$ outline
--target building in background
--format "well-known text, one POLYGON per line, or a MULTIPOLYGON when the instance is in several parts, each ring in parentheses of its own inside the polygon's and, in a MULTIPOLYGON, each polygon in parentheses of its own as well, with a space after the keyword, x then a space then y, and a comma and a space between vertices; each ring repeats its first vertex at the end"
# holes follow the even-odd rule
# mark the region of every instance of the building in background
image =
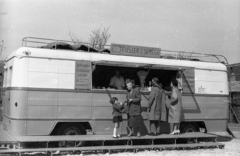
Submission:
POLYGON ((229 65, 228 64, 229 81, 229 89, 231 97, 232 103, 231 102, 231 107, 233 110, 230 114, 230 121, 235 122, 240 122, 240 63, 238 63, 229 65))

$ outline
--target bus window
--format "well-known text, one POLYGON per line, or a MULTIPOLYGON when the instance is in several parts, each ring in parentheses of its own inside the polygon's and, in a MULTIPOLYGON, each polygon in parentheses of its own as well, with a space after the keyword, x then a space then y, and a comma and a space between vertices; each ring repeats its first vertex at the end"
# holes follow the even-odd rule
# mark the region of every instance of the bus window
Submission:
POLYGON ((127 79, 134 79, 136 83, 136 85, 139 85, 139 83, 136 72, 137 71, 136 68, 126 67, 111 66, 103 65, 96 65, 95 69, 93 72, 92 77, 93 77, 92 81, 92 85, 93 89, 99 89, 110 88, 110 86, 109 86, 111 78, 115 75, 115 71, 117 70, 121 73, 119 74, 124 78, 124 82, 127 79))
POLYGON ((148 87, 151 85, 150 83, 153 77, 157 77, 163 88, 164 89, 168 91, 171 91, 170 83, 171 79, 176 78, 177 72, 179 71, 175 70, 168 70, 156 68, 152 68, 144 67, 146 68, 140 67, 142 68, 136 67, 126 67, 116 66, 100 65, 96 65, 95 69, 93 72, 92 77, 92 81, 93 89, 101 89, 110 88, 109 85, 111 79, 115 74, 116 70, 120 71, 120 75, 124 78, 124 80, 128 79, 132 79, 135 80, 135 83, 137 87, 141 87, 141 83, 140 78, 138 73, 144 72, 147 73, 144 84, 143 83, 144 87, 148 87))

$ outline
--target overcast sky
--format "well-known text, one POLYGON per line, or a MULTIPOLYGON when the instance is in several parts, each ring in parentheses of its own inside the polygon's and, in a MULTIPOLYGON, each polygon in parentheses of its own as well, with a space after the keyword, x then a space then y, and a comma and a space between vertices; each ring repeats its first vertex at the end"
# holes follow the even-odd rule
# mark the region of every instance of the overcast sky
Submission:
POLYGON ((91 31, 100 27, 110 27, 109 31, 111 36, 107 44, 115 43, 144 46, 157 47, 165 50, 192 51, 200 53, 218 54, 226 56, 230 64, 240 62, 240 29, 239 25, 240 21, 240 0, 0 0, 0 45, 4 39, 4 48, 1 54, 0 59, 4 59, 14 50, 20 47, 22 38, 31 36, 32 37, 50 38, 55 39, 70 40, 69 32, 74 33, 80 40, 87 41, 91 31))

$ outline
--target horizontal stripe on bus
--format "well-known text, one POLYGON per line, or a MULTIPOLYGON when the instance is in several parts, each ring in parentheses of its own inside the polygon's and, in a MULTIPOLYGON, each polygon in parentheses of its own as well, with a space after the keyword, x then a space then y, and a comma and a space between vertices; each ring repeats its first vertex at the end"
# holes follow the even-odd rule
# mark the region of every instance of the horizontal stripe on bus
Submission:
MULTIPOLYGON (((18 90, 29 91, 41 91, 58 92, 65 92, 82 93, 107 93, 122 94, 126 94, 127 92, 127 90, 122 90, 104 89, 100 89, 84 90, 66 89, 62 89, 44 88, 38 88, 20 87, 6 87, 8 88, 3 88, 2 91, 18 90)), ((229 95, 223 94, 198 94, 184 93, 181 95, 186 96, 193 96, 214 97, 229 97, 229 95)), ((149 95, 150 93, 151 92, 139 91, 144 95, 149 95)))
MULTIPOLYGON (((107 120, 112 121, 112 117, 106 118, 90 119, 92 118, 87 119, 83 119, 71 118, 13 118, 6 115, 2 115, 6 118, 12 120, 27 120, 25 121, 34 120, 52 120, 60 122, 68 120, 72 122, 72 121, 77 122, 75 121, 82 122, 87 122, 94 121, 103 120, 107 120)), ((191 118, 193 119, 187 119, 181 122, 188 121, 197 121, 212 120, 229 120, 229 118, 195 118, 197 119, 191 118)), ((143 119, 149 120, 146 117, 143 119)), ((123 119, 125 119, 124 117, 123 119)))

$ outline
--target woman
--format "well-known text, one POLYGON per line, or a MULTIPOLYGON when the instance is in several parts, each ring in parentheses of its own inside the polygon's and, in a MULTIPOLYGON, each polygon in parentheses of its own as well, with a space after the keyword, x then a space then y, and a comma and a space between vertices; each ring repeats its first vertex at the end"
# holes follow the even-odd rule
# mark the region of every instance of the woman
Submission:
POLYGON ((165 102, 165 93, 161 86, 160 86, 158 78, 154 77, 152 80, 152 84, 153 86, 151 90, 151 92, 149 96, 148 106, 149 112, 149 117, 148 115, 150 122, 150 135, 156 135, 160 133, 160 121, 166 121, 167 119, 166 107, 165 102))
POLYGON ((172 91, 171 96, 171 103, 169 107, 169 115, 168 119, 169 123, 173 123, 173 131, 169 134, 175 135, 173 134, 178 134, 180 133, 179 126, 181 121, 182 113, 182 99, 181 94, 178 88, 178 81, 176 79, 172 79, 171 82, 172 91))
POLYGON ((129 113, 128 125, 130 129, 130 133, 128 135, 129 137, 133 135, 135 130, 135 133, 136 131, 138 137, 140 137, 140 126, 142 121, 141 114, 142 111, 141 106, 141 96, 138 88, 135 87, 135 82, 136 81, 132 80, 128 82, 127 85, 128 92, 127 92, 126 96, 129 106, 128 115, 129 113))

